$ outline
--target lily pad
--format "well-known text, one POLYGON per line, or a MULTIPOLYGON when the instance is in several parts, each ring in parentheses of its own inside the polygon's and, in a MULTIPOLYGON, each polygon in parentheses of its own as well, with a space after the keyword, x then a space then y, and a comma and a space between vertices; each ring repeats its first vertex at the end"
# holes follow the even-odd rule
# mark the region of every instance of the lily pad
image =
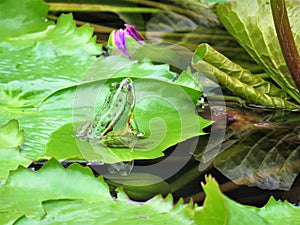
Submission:
MULTIPOLYGON (((55 199, 45 200, 42 204, 45 213, 43 217, 32 217, 25 215, 18 219, 15 224, 29 225, 42 224, 57 224, 61 223, 68 224, 93 224, 101 222, 101 224, 124 224, 124 220, 128 224, 189 224, 211 224, 215 225, 222 224, 229 224, 252 223, 265 225, 270 224, 299 224, 300 220, 299 213, 300 208, 292 205, 287 202, 276 201, 274 198, 270 198, 269 202, 262 208, 241 205, 222 194, 216 181, 210 175, 206 179, 206 184, 202 184, 206 197, 203 207, 197 207, 190 203, 185 205, 180 199, 174 206, 171 194, 164 199, 159 195, 144 203, 139 203, 129 200, 122 190, 119 190, 117 199, 107 199, 92 201, 81 199, 55 199)), ((2 211, 3 220, 11 212, 7 211, 2 211)), ((12 223, 18 218, 16 217, 8 222, 12 223)), ((74 168, 73 172, 80 170, 82 168, 74 168)), ((78 187, 74 185, 74 191, 78 187)))
POLYGON ((198 224, 204 224, 202 225, 210 224, 214 225, 223 224, 259 224, 263 225, 272 224, 299 224, 300 220, 299 214, 300 208, 293 205, 287 202, 276 201, 272 196, 268 203, 262 208, 257 208, 249 206, 242 205, 230 199, 221 192, 216 181, 209 175, 206 179, 207 184, 202 184, 204 190, 207 197, 204 202, 203 207, 196 209, 195 220, 198 224))
MULTIPOLYGON (((133 83, 135 88, 136 102, 134 113, 136 121, 141 132, 144 133, 144 138, 137 139, 134 148, 111 148, 105 147, 101 144, 93 145, 87 142, 75 139, 74 132, 78 126, 88 120, 92 120, 95 115, 95 109, 102 105, 105 97, 108 92, 108 87, 101 81, 91 83, 80 86, 76 93, 77 99, 74 104, 73 118, 75 123, 70 123, 65 125, 60 128, 50 136, 50 140, 46 147, 46 153, 45 157, 55 157, 60 160, 73 159, 86 159, 92 161, 101 161, 107 163, 113 163, 121 161, 129 161, 135 159, 151 159, 163 156, 163 151, 167 148, 180 142, 192 137, 204 134, 202 129, 212 123, 200 117, 195 112, 195 106, 190 96, 199 96, 199 90, 191 89, 188 94, 185 89, 176 84, 156 79, 146 77, 142 79, 135 79, 133 83), (95 102, 100 102, 94 107, 95 102), (87 100, 85 97, 92 96, 87 100), (89 101, 91 105, 87 105, 89 101)), ((47 106, 47 100, 54 103, 53 99, 66 99, 62 96, 72 96, 72 90, 76 89, 71 88, 50 97, 44 102, 47 106)), ((110 79, 109 82, 115 81, 115 79, 110 79)))
POLYGON ((135 204, 127 200, 121 201, 100 202, 94 203, 88 203, 81 200, 65 201, 67 200, 55 201, 48 201, 44 203, 44 205, 47 215, 41 220, 23 217, 15 224, 28 224, 32 225, 37 224, 54 224, 61 223, 73 225, 80 223, 85 224, 96 224, 101 223, 102 225, 123 224, 141 224, 145 225, 160 224, 172 225, 173 224, 183 224, 190 225, 195 224, 193 220, 189 214, 192 207, 191 205, 183 205, 181 201, 173 207, 172 199, 170 195, 167 199, 162 199, 161 197, 157 197, 145 204, 135 204))
POLYGON ((56 129, 66 123, 71 121, 69 114, 64 109, 54 112, 46 112, 38 108, 41 100, 54 91, 61 88, 79 83, 82 75, 86 70, 95 60, 95 55, 102 54, 101 45, 96 44, 96 39, 92 37, 93 33, 93 29, 87 25, 77 28, 71 14, 61 16, 56 25, 45 18, 48 10, 49 6, 40 0, 23 0, 15 2, 5 0, 0 3, 2 11, 0 15, 1 20, 0 25, 2 33, 0 40, 0 73, 2 78, 0 84, 0 99, 1 105, 0 122, 3 124, 13 118, 20 122, 20 126, 25 132, 25 141, 21 148, 21 154, 25 155, 29 158, 36 158, 44 153, 46 143, 50 134, 56 129))
POLYGON ((5 181, 9 174, 9 171, 16 169, 19 165, 28 166, 31 162, 32 161, 23 157, 22 157, 19 151, 19 146, 23 145, 24 139, 24 134, 23 130, 19 130, 18 120, 12 120, 5 124, 4 126, 0 127, 0 183, 5 181))
POLYGON ((62 15, 55 26, 50 26, 46 31, 32 34, 31 36, 25 35, 10 39, 0 42, 1 59, 0 65, 2 77, 0 85, 0 94, 1 104, 10 108, 23 108, 36 107, 40 101, 50 93, 60 88, 72 85, 78 83, 83 74, 95 58, 90 55, 101 54, 101 46, 97 46, 94 39, 91 38, 93 30, 90 27, 84 26, 77 29, 71 15, 68 15, 62 15))
POLYGON ((44 201, 54 199, 83 199, 89 202, 104 200, 108 201, 112 199, 109 193, 108 186, 106 185, 101 177, 97 178, 94 177, 92 171, 88 168, 84 168, 77 164, 71 165, 68 169, 64 169, 56 160, 51 160, 38 171, 36 172, 21 167, 17 170, 11 173, 6 183, 0 185, 0 210, 1 214, 0 221, 1 224, 11 224, 21 216, 26 215, 33 218, 41 218, 45 213, 41 203, 44 201))
POLYGON ((54 23, 45 19, 49 8, 49 6, 41 0, 26 0, 18 1, 2 0, 0 4, 1 8, 0 19, 0 24, 1 34, 0 41, 10 38, 22 35, 27 34, 43 31, 50 25, 54 23), (22 7, 19 6, 22 5, 22 7))

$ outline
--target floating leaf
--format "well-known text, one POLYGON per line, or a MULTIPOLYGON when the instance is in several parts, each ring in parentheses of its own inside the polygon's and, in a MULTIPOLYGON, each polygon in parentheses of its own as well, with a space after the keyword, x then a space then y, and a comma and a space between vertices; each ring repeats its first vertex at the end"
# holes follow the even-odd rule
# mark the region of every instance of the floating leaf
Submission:
POLYGON ((210 224, 214 225, 221 224, 268 224, 260 216, 253 212, 246 206, 241 205, 235 202, 224 195, 223 195, 218 186, 217 182, 209 175, 206 179, 207 184, 201 184, 204 190, 207 197, 204 202, 203 206, 196 214, 195 219, 198 224, 210 224))
POLYGON ((76 84, 80 81, 82 75, 94 60, 96 55, 101 53, 101 45, 96 44, 95 38, 92 38, 93 29, 86 25, 79 28, 76 27, 71 15, 62 15, 59 19, 56 25, 46 20, 48 6, 40 0, 24 0, 16 2, 4 1, 0 2, 3 13, 0 13, 1 20, 0 25, 3 34, 0 40, 0 72, 1 76, 0 91, 0 99, 1 105, 0 122, 4 123, 12 118, 19 119, 21 128, 25 130, 25 142, 22 148, 22 153, 31 158, 36 158, 43 154, 45 144, 48 140, 50 133, 67 122, 71 122, 70 117, 64 108, 58 112, 47 112, 36 109, 41 100, 57 89, 76 84))
POLYGON ((202 184, 206 197, 203 207, 195 207, 191 204, 183 204, 181 199, 174 206, 172 197, 170 195, 163 199, 159 195, 144 203, 137 203, 132 201, 119 189, 118 199, 112 199, 109 195, 107 187, 101 182, 91 176, 91 171, 83 168, 77 165, 65 170, 60 167, 58 163, 52 160, 41 169, 41 172, 30 172, 20 168, 10 176, 10 183, 0 186, 0 207, 6 206, 1 209, 1 216, 0 220, 1 224, 52 224, 56 223, 73 224, 94 224, 101 221, 101 224, 113 224, 124 223, 124 221, 129 224, 196 224, 234 224, 247 223, 268 224, 282 224, 283 221, 289 224, 298 224, 300 221, 299 212, 300 208, 285 202, 275 201, 272 197, 265 207, 259 208, 244 206, 235 202, 222 194, 216 181, 210 175, 206 179, 207 184, 202 184), (20 187, 22 192, 27 193, 26 197, 15 192, 20 187), (58 173, 56 177, 52 176, 53 169, 58 173), (23 178, 24 174, 29 179, 26 183, 23 178), (46 178, 49 185, 42 185, 46 178), (11 200, 17 200, 18 204, 12 204, 11 200), (15 187, 8 193, 8 187, 15 187), (10 200, 7 202, 2 200, 10 200))
MULTIPOLYGON (((199 90, 189 89, 188 93, 183 88, 170 82, 161 81, 160 78, 154 80, 150 75, 149 79, 146 75, 143 79, 135 79, 133 83, 135 89, 136 103, 134 113, 136 121, 141 132, 145 133, 145 138, 137 139, 134 149, 128 148, 108 148, 101 145, 91 145, 84 141, 78 140, 74 137, 74 133, 77 127, 85 121, 92 119, 96 111, 94 105, 98 97, 99 105, 97 108, 102 105, 108 90, 108 86, 104 84, 105 80, 96 82, 88 83, 78 87, 78 90, 74 87, 63 90, 49 97, 44 103, 46 107, 50 107, 53 102, 55 106, 59 100, 64 101, 69 98, 68 102, 74 102, 73 120, 77 123, 73 124, 67 124, 52 134, 46 150, 46 157, 55 157, 61 160, 79 158, 84 158, 93 161, 97 160, 107 163, 112 163, 122 161, 129 161, 135 159, 151 159, 163 156, 163 151, 167 148, 177 143, 198 135, 204 134, 202 129, 212 123, 200 117, 195 113, 195 107, 193 100, 199 99, 199 90), (75 101, 71 96, 77 95, 75 101), (87 100, 86 96, 90 96, 87 100)), ((131 74, 127 67, 117 72, 123 76, 131 74)), ((140 69, 140 78, 145 74, 140 69)), ((136 70, 132 70, 133 76, 136 70)), ((115 81, 111 78, 109 82, 115 81)), ((136 66, 131 67, 136 69, 136 66)))
POLYGON ((10 170, 12 170, 16 169, 19 165, 28 166, 31 162, 31 160, 25 158, 20 155, 19 148, 23 143, 24 141, 24 132, 21 130, 19 130, 18 120, 12 120, 5 124, 4 126, 0 127, 0 182, 5 181, 8 176, 10 170))
POLYGON ((84 26, 77 29, 71 15, 62 15, 58 21, 57 26, 52 26, 44 32, 33 34, 29 37, 26 35, 0 42, 0 46, 1 56, 0 65, 2 77, 0 85, 0 94, 1 104, 7 107, 13 108, 22 107, 26 108, 31 107, 36 107, 39 102, 50 93, 60 88, 78 83, 82 75, 93 61, 92 55, 101 53, 100 48, 91 37, 93 31, 90 27, 84 26))
POLYGON ((0 210, 1 214, 0 221, 1 224, 11 224, 21 216, 26 215, 30 217, 41 218, 45 213, 41 202, 54 199, 83 199, 88 202, 105 201, 112 200, 107 186, 101 177, 97 179, 94 177, 92 171, 88 168, 84 168, 77 164, 73 164, 65 170, 56 160, 49 160, 40 170, 36 172, 20 167, 15 171, 11 173, 6 183, 0 185, 0 210))
POLYGON ((121 224, 141 224, 145 225, 160 224, 172 225, 173 224, 185 224, 190 225, 195 224, 189 213, 191 210, 191 205, 183 205, 181 201, 173 207, 172 198, 162 199, 161 197, 157 197, 144 204, 134 204, 133 202, 125 201, 112 201, 106 202, 88 203, 81 200, 65 201, 49 201, 44 203, 43 205, 47 213, 45 217, 41 220, 35 219, 31 219, 24 217, 17 221, 17 225, 34 224, 50 224, 61 223, 73 225, 80 223, 85 224, 94 224, 101 223, 102 225, 121 224))
POLYGON ((22 145, 24 141, 24 131, 20 131, 19 128, 18 121, 16 120, 11 120, 6 124, 1 127, 0 128, 0 148, 11 148, 18 147, 22 145))
POLYGON ((49 25, 54 24, 50 21, 45 20, 48 10, 49 6, 41 0, 26 0, 18 1, 2 0, 0 4, 2 10, 0 14, 0 26, 1 34, 0 41, 6 40, 10 38, 16 37, 21 35, 44 31, 49 25), (19 7, 21 3, 22 7, 19 7))
POLYGON ((252 208, 253 211, 258 213, 259 217, 260 216, 267 221, 269 221, 269 224, 299 224, 300 222, 299 211, 299 207, 296 207, 286 201, 285 202, 277 201, 272 197, 271 197, 268 202, 263 208, 259 209, 254 209, 252 208))
POLYGON ((26 222, 32 224, 40 222, 46 224, 61 221, 67 224, 78 224, 79 220, 84 224, 94 223, 101 220, 101 224, 110 224, 125 221, 131 224, 139 222, 149 224, 155 224, 161 220, 169 221, 167 224, 175 223, 175 221, 179 221, 184 224, 194 224, 191 216, 192 204, 184 205, 180 200, 174 207, 171 195, 165 199, 158 196, 147 202, 142 204, 131 201, 121 190, 118 194, 118 199, 113 199, 110 195, 108 187, 104 182, 102 177, 95 178, 92 172, 89 168, 74 164, 65 169, 55 160, 52 159, 48 162, 39 170, 35 172, 21 167, 17 170, 11 173, 9 178, 5 184, 0 185, 0 213, 1 211, 0 223, 4 225, 9 224, 18 223, 22 224, 26 222))
POLYGON ((259 224, 263 225, 272 224, 298 224, 300 221, 300 215, 299 217, 300 208, 293 206, 287 202, 282 203, 282 202, 274 200, 274 198, 270 199, 267 205, 262 208, 258 208, 247 206, 245 206, 235 202, 224 195, 221 192, 216 181, 209 175, 206 179, 207 184, 202 184, 203 188, 205 192, 206 196, 203 206, 196 211, 195 219, 198 224, 210 224, 214 225, 223 224, 259 224))

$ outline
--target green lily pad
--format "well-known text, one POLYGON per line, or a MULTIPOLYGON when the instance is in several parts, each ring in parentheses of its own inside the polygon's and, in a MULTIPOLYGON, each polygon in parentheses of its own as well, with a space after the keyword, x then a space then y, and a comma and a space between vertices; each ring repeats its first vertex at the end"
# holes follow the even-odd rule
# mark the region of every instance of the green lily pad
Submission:
POLYGON ((19 151, 19 146, 23 145, 24 139, 24 131, 19 129, 18 121, 16 120, 12 120, 5 124, 4 126, 0 127, 0 182, 5 181, 9 174, 9 171, 16 169, 19 165, 28 166, 31 162, 32 161, 23 157, 22 157, 19 151))
POLYGON ((287 202, 276 201, 272 196, 269 201, 263 208, 259 208, 248 206, 242 205, 230 199, 221 192, 216 181, 209 175, 206 179, 207 184, 202 184, 204 190, 207 197, 204 202, 203 207, 196 209, 195 220, 198 224, 204 224, 202 225, 210 224, 214 225, 223 224, 259 224, 263 225, 272 224, 299 224, 300 220, 299 214, 300 208, 296 207, 291 204, 287 202))
POLYGON ((6 124, 1 127, 0 128, 0 148, 11 148, 18 147, 22 145, 24 141, 24 131, 19 129, 18 121, 16 120, 11 120, 6 124))
POLYGON ((26 0, 18 1, 2 0, 0 4, 1 8, 0 17, 0 24, 1 34, 0 41, 26 34, 28 34, 43 31, 50 25, 54 23, 45 19, 48 11, 49 6, 41 0, 26 0))
MULTIPOLYGON (((24 215, 14 223, 24 225, 28 224, 32 225, 39 224, 79 224, 93 224, 101 222, 101 224, 125 224, 143 224, 203 224, 210 224, 214 225, 223 224, 260 224, 264 225, 271 224, 299 224, 300 220, 299 213, 300 208, 294 206, 287 202, 276 201, 274 198, 270 198, 269 202, 262 208, 241 205, 222 194, 216 181, 210 175, 206 179, 206 184, 202 184, 206 197, 203 207, 198 207, 191 204, 183 204, 181 199, 174 206, 171 194, 164 199, 159 195, 144 203, 137 203, 128 199, 121 189, 119 191, 117 199, 106 199, 91 201, 84 199, 65 199, 61 198, 46 200, 41 203, 45 212, 43 217, 24 215)), ((3 224, 13 223, 24 211, 18 214, 14 211, 14 219, 12 211, 2 211, 1 222, 4 222, 4 218, 10 215, 12 219, 3 224)), ((78 167, 73 169, 73 175, 83 169, 78 167)), ((51 171, 54 167, 53 166, 43 169, 51 171)), ((75 185, 73 191, 81 189, 75 185)), ((62 178, 58 176, 58 180, 65 182, 62 178)), ((63 191, 63 187, 57 191, 63 191)), ((22 170, 15 172, 22 173, 22 170)), ((0 195, 2 188, 0 185, 0 195)))
POLYGON ((3 124, 13 118, 20 122, 20 128, 25 131, 25 141, 20 152, 29 158, 37 158, 44 153, 46 143, 50 134, 60 126, 71 121, 70 116, 71 112, 67 113, 64 107, 58 111, 54 112, 43 111, 37 107, 45 97, 56 90, 71 85, 78 84, 82 76, 86 70, 95 60, 95 55, 102 54, 101 45, 96 44, 95 37, 92 37, 93 33, 93 29, 87 25, 77 28, 71 14, 61 16, 58 20, 57 25, 45 18, 49 7, 43 2, 39 0, 21 0, 17 2, 16 1, 1 1, 0 25, 2 34, 0 40, 0 72, 1 76, 0 89, 0 100, 1 104, 0 113, 0 122, 3 124))
POLYGON ((170 196, 166 199, 158 197, 145 204, 135 204, 128 201, 116 201, 106 202, 88 203, 81 200, 65 201, 67 200, 55 201, 48 201, 44 203, 44 205, 47 215, 41 220, 28 218, 24 217, 17 221, 17 225, 26 224, 34 225, 37 224, 57 224, 61 223, 65 224, 74 225, 79 223, 84 224, 100 224, 104 225, 121 224, 140 224, 144 225, 163 224, 169 225, 176 224, 180 224, 191 225, 195 223, 189 214, 191 211, 192 205, 183 205, 181 201, 173 207, 172 199, 170 196))
MULTIPOLYGON (((137 153, 136 158, 148 158, 159 157, 163 155, 162 151, 166 148, 190 137, 202 134, 201 129, 209 124, 197 116, 194 112, 194 107, 191 103, 195 103, 201 94, 201 87, 195 78, 188 72, 182 74, 180 79, 176 83, 172 81, 176 77, 175 73, 170 72, 168 65, 154 65, 148 62, 139 62, 130 60, 125 57, 102 57, 97 59, 93 56, 101 53, 101 46, 95 43, 95 38, 92 38, 92 29, 86 25, 77 29, 71 15, 62 15, 56 25, 44 26, 45 29, 38 32, 26 30, 25 34, 7 38, 0 43, 0 51, 3 52, 0 62, 0 72, 4 74, 0 87, 1 113, 0 120, 6 121, 10 118, 19 119, 21 128, 25 130, 25 142, 22 147, 22 154, 29 158, 38 159, 45 155, 45 146, 52 132, 62 127, 63 137, 65 133, 65 125, 73 122, 77 125, 92 118, 103 102, 103 98, 107 93, 107 86, 104 85, 105 81, 111 82, 126 77, 131 77, 137 83, 144 79, 152 79, 150 88, 156 88, 149 90, 146 80, 136 87, 143 91, 135 90, 140 99, 135 114, 146 137, 142 146, 150 143, 149 147, 137 153), (175 130, 169 133, 168 140, 164 137, 165 127, 175 130), (180 124, 180 119, 186 119, 191 116, 191 123, 180 124), (149 94, 157 97, 158 100, 148 101, 149 94), (173 105, 173 99, 179 97, 180 92, 184 93, 179 101, 175 100, 173 105), (161 118, 166 121, 159 123, 153 117, 161 118), (178 112, 183 112, 186 116, 180 116, 175 119, 178 112), (198 126, 197 131, 193 130, 193 126, 198 126), (178 105, 185 106, 177 110, 178 105), (156 128, 152 131, 151 123, 156 128), (150 156, 146 156, 151 149, 150 156), (84 94, 81 89, 87 90, 84 94), (147 100, 140 101, 143 97, 147 100), (164 104, 163 100, 170 103, 164 104)), ((49 153, 57 146, 49 144, 46 155, 54 155, 60 159, 76 157, 82 157, 72 153, 76 148, 66 149, 56 154, 49 153), (67 150, 69 154, 62 156, 67 150)), ((110 162, 135 158, 127 149, 116 154, 121 155, 105 161, 110 162)), ((38 14, 31 19, 32 23, 42 18, 42 14, 38 14)), ((36 0, 36 7, 45 10, 45 5, 36 0)), ((72 143, 72 136, 74 132, 66 129, 70 138, 65 137, 72 143)), ((19 14, 29 18, 28 10, 19 14)), ((58 144, 61 139, 57 138, 49 142, 58 144)), ((115 150, 109 150, 108 155, 115 154, 115 150)), ((84 148, 84 152, 92 153, 84 148)), ((97 154, 97 160, 102 158, 97 154)), ((82 155, 82 147, 79 151, 82 155)), ((62 145, 60 149, 66 146, 62 145)))
POLYGON ((51 26, 46 31, 35 34, 31 34, 29 37, 25 35, 10 39, 0 42, 1 59, 0 65, 2 77, 0 85, 0 94, 1 104, 9 108, 23 108, 36 107, 40 101, 50 93, 60 88, 72 85, 78 83, 83 74, 95 58, 90 55, 101 54, 101 46, 96 46, 94 38, 91 38, 93 30, 90 27, 84 26, 77 29, 70 13, 69 15, 62 15, 55 26, 51 26))
MULTIPOLYGON (((192 137, 204 134, 203 128, 210 125, 212 121, 208 121, 198 116, 195 112, 195 106, 190 96, 190 92, 194 92, 192 96, 199 96, 199 91, 191 88, 189 95, 182 87, 173 83, 151 78, 146 78, 142 79, 137 79, 133 81, 136 97, 136 104, 134 112, 136 121, 141 132, 144 133, 144 138, 137 139, 134 148, 108 148, 100 144, 92 145, 87 142, 76 139, 74 133, 77 127, 84 122, 93 118, 97 108, 102 105, 105 97, 108 92, 108 85, 104 85, 104 80, 83 85, 77 91, 73 114, 74 123, 65 124, 50 136, 50 140, 46 147, 46 153, 44 157, 54 157, 60 160, 73 159, 86 159, 92 161, 101 161, 107 163, 113 163, 121 161, 129 161, 135 159, 151 159, 163 156, 163 151, 167 148, 180 142, 192 137), (101 90, 98 99, 97 107, 90 105, 86 101, 95 102, 99 89, 101 90), (86 96, 91 96, 87 101, 86 96)), ((73 87, 50 97, 44 102, 46 106, 48 101, 55 103, 61 99, 66 99, 62 96, 72 96, 72 89, 75 91, 73 87), (56 101, 51 98, 58 99, 56 101)), ((115 78, 108 81, 113 82, 115 78)))
POLYGON ((93 202, 106 200, 107 201, 112 200, 107 186, 101 177, 97 178, 94 177, 92 171, 88 168, 84 168, 77 164, 72 165, 65 170, 56 160, 51 160, 38 171, 36 172, 21 167, 17 170, 11 173, 6 183, 0 185, 0 210, 1 214, 0 221, 1 224, 11 224, 21 216, 26 215, 33 218, 41 218, 45 213, 41 203, 44 201, 54 199, 83 199, 88 202, 93 202))

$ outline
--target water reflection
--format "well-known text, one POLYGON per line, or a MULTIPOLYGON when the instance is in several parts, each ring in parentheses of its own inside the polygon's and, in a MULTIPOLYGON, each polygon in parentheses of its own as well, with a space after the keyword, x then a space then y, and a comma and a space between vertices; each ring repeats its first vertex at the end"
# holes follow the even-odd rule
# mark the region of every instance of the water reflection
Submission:
MULTIPOLYGON (((213 165, 227 177, 236 183, 251 186, 256 186, 264 189, 275 190, 289 190, 300 170, 300 114, 296 112, 259 110, 248 109, 235 105, 225 108, 214 108, 209 111, 203 111, 202 116, 207 117, 212 114, 216 116, 226 113, 227 121, 225 138, 222 143, 216 143, 212 146, 211 151, 218 145, 221 149, 218 155, 213 158, 213 165)), ((202 154, 203 148, 203 142, 198 145, 196 156, 201 162, 202 157, 209 157, 202 154)), ((224 127, 219 127, 219 129, 224 129, 224 127)))
POLYGON ((133 168, 134 164, 134 160, 127 162, 120 162, 112 164, 108 164, 107 170, 108 168, 109 173, 113 174, 117 174, 123 176, 128 176, 133 168))

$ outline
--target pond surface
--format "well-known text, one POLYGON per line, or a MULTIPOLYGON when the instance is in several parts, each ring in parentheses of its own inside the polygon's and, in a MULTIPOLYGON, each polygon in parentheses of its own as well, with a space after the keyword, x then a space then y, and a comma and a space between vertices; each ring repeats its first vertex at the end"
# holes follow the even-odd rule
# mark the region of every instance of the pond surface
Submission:
MULTIPOLYGON (((214 159, 213 163, 214 167, 213 171, 217 170, 216 169, 232 181, 243 186, 231 185, 232 190, 226 188, 233 197, 242 193, 240 190, 245 190, 246 196, 240 196, 240 201, 244 203, 256 204, 263 203, 271 194, 282 199, 287 199, 295 203, 299 202, 299 197, 294 196, 299 184, 300 155, 299 151, 300 147, 300 116, 298 112, 292 112, 242 107, 238 104, 232 104, 228 103, 226 109, 222 108, 213 108, 209 112, 204 110, 201 115, 209 118, 209 114, 220 115, 226 113, 227 122, 225 135, 223 141, 219 147, 219 153, 214 159), (244 186, 254 186, 254 188, 247 188, 244 186)), ((199 154, 198 160, 201 159, 201 152, 204 149, 200 147, 198 148, 199 154)))

